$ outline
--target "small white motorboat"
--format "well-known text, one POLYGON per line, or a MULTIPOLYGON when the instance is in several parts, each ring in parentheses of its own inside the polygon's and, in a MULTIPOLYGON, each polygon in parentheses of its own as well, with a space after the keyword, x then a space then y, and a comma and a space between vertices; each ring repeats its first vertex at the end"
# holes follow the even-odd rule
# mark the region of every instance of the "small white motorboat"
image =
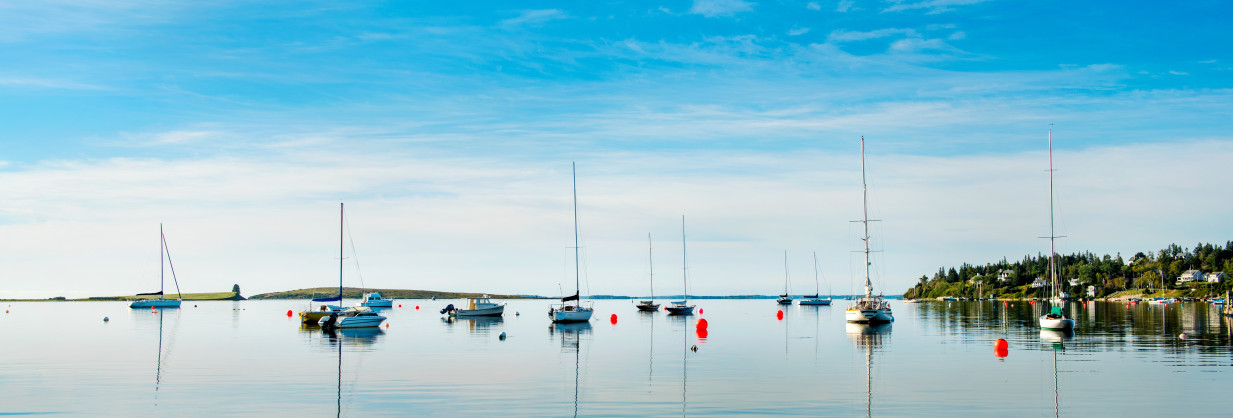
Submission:
POLYGON ((502 316, 504 310, 505 304, 499 304, 491 301, 487 294, 482 297, 474 298, 469 298, 468 309, 457 309, 451 304, 441 311, 441 313, 454 317, 496 316, 502 316))
POLYGON ((346 309, 340 312, 334 312, 323 318, 319 321, 319 325, 325 329, 363 328, 370 327, 379 327, 387 318, 378 314, 368 307, 355 307, 346 309))

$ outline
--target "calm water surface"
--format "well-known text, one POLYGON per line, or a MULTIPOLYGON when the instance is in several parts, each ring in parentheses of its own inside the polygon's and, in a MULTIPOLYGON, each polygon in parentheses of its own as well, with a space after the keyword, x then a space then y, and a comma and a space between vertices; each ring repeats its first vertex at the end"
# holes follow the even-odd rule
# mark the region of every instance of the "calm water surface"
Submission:
POLYGON ((904 416, 970 414, 1007 416, 1228 414, 1224 392, 1233 386, 1232 323, 1206 302, 1158 306, 1097 303, 1068 305, 1080 328, 1074 337, 1039 332, 1034 320, 1042 308, 1023 302, 893 302, 897 320, 894 325, 872 328, 843 323, 844 300, 831 307, 788 307, 779 321, 773 300, 700 300, 703 314, 685 317, 638 313, 629 301, 597 301, 595 319, 588 324, 554 327, 547 318, 548 301, 510 301, 504 319, 445 321, 437 312, 450 301, 401 300, 402 307, 385 311, 389 328, 328 334, 300 327, 285 311, 305 308, 303 301, 186 302, 181 310, 130 310, 125 303, 5 303, 8 313, 1 317, 0 413, 355 416, 372 415, 467 416, 666 416, 759 415, 904 416), (998 358, 993 347, 997 337, 1009 340, 1009 355, 998 358), (707 334, 695 330, 698 319, 708 320, 707 334))

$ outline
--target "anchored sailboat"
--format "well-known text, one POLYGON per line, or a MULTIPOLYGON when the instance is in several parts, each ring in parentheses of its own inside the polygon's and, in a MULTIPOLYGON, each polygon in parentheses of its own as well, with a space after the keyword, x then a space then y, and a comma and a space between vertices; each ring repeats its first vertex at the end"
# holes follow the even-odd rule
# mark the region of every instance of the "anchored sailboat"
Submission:
POLYGON ((793 300, 789 294, 789 278, 788 267, 787 252, 785 249, 784 256, 784 269, 785 271, 784 294, 782 294, 777 298, 776 302, 781 305, 792 305, 793 300))
MULTIPOLYGON (((799 302, 800 305, 807 306, 830 306, 832 301, 829 296, 825 299, 820 299, 820 291, 819 270, 816 252, 813 255, 815 275, 815 294, 807 297, 799 302)), ((829 292, 829 284, 828 286, 828 294, 829 292)))
POLYGON ((341 307, 343 297, 344 225, 345 227, 344 204, 340 202, 340 241, 339 264, 339 286, 337 296, 312 299, 312 302, 338 302, 340 305, 321 305, 319 310, 306 310, 299 313, 301 321, 307 324, 317 324, 327 329, 377 327, 388 318, 377 314, 370 307, 362 306, 345 309, 341 307))
POLYGON ((160 222, 160 290, 158 292, 144 293, 137 294, 137 296, 152 296, 157 295, 159 299, 146 299, 133 301, 130 305, 130 308, 179 308, 181 305, 181 296, 174 270, 174 266, 171 261, 163 230, 163 226, 160 222), (176 285, 177 291, 177 299, 164 299, 164 256, 166 260, 165 264, 170 266, 173 274, 173 281, 176 285))
POLYGON ((867 188, 865 177, 864 137, 861 141, 863 215, 862 221, 852 221, 862 223, 864 231, 863 239, 864 243, 865 273, 864 296, 859 298, 846 309, 846 321, 850 323, 861 323, 876 324, 893 322, 894 318, 888 302, 880 295, 874 295, 870 274, 870 257, 868 223, 871 222, 868 218, 867 188))
POLYGON ((672 301, 670 306, 664 307, 670 315, 692 315, 695 305, 688 305, 687 264, 685 237, 685 218, 683 214, 682 219, 682 239, 683 261, 683 289, 681 301, 672 301))
POLYGON ((1073 330, 1075 323, 1074 319, 1069 318, 1063 313, 1064 301, 1059 293, 1057 275, 1057 269, 1055 262, 1054 240, 1059 237, 1054 234, 1053 186, 1052 141, 1051 128, 1049 134, 1049 169, 1050 199, 1049 203, 1050 225, 1050 235, 1046 238, 1050 239, 1050 255, 1049 264, 1051 280, 1051 296, 1050 300, 1051 308, 1050 312, 1040 317, 1039 322, 1041 328, 1047 330, 1073 330))
POLYGON ((580 277, 577 208, 576 177, 576 166, 571 162, 571 167, 573 174, 574 231, 575 233, 575 243, 576 291, 574 295, 561 298, 562 304, 551 306, 549 314, 554 323, 583 322, 589 321, 593 313, 593 307, 588 303, 585 307, 580 300, 580 277), (574 302, 572 305, 567 302, 574 302))
POLYGON ((651 236, 648 232, 648 255, 650 278, 650 300, 641 300, 636 306, 640 311, 647 312, 654 312, 658 311, 660 305, 655 303, 654 302, 653 279, 653 254, 651 244, 651 236))

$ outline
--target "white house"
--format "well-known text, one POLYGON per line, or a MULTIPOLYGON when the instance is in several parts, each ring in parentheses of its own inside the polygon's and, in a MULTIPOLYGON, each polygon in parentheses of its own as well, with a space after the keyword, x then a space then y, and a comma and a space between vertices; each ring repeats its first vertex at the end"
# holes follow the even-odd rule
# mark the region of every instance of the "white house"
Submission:
POLYGON ((1046 280, 1042 277, 1037 277, 1030 286, 1033 288, 1038 288, 1043 287, 1047 284, 1046 280))
POLYGON ((1009 280, 1011 273, 1009 270, 1001 270, 1000 272, 997 280, 1001 283, 1006 282, 1009 280))
POLYGON ((1204 281, 1204 275, 1201 271, 1197 270, 1187 270, 1179 277, 1177 279, 1176 283, 1179 284, 1195 282, 1200 282, 1204 281))
POLYGON ((1092 298, 1096 297, 1096 292, 1097 288, 1093 285, 1089 285, 1087 288, 1087 297, 1092 298))
POLYGON ((1222 282, 1225 278, 1225 272, 1214 272, 1212 273, 1205 274, 1206 282, 1218 283, 1222 282))
POLYGON ((1079 284, 1079 279, 1075 278, 1073 278, 1068 281, 1070 286, 1078 286, 1079 284))

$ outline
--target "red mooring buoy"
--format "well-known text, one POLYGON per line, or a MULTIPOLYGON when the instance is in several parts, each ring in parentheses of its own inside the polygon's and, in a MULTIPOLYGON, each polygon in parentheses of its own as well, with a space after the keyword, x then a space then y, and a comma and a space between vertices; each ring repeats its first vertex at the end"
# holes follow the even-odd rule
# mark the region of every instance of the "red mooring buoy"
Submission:
POLYGON ((696 324, 696 328, 699 330, 706 330, 708 326, 708 324, 707 320, 703 319, 699 319, 697 323, 696 324))
POLYGON ((778 310, 776 315, 778 320, 782 320, 784 315, 782 310, 778 310))
POLYGON ((1008 342, 1004 339, 999 338, 995 342, 995 350, 1007 350, 1008 348, 1008 342))
POLYGON ((616 314, 612 314, 610 317, 610 323, 614 325, 617 324, 618 320, 618 318, 616 314))
POLYGON ((288 317, 292 317, 293 315, 293 310, 289 310, 286 312, 286 316, 288 317))
POLYGON ((703 309, 701 308, 700 307, 698 313, 701 314, 703 313, 703 309))

